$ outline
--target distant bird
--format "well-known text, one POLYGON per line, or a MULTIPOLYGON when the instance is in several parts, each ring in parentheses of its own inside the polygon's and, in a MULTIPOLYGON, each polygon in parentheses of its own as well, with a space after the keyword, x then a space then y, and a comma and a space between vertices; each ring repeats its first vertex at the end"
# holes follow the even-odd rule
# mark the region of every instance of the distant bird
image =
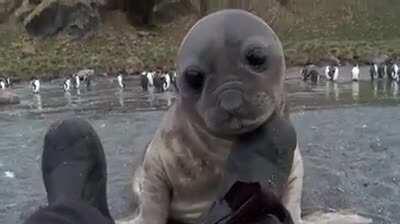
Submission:
POLYGON ((400 81, 399 72, 399 66, 395 63, 393 66, 392 76, 393 80, 397 81, 398 82, 400 81))
POLYGON ((150 86, 154 86, 154 77, 155 73, 153 72, 146 72, 147 74, 148 81, 150 86))
POLYGON ((91 75, 92 77, 95 73, 96 72, 92 69, 83 69, 85 70, 80 70, 76 75, 79 77, 80 81, 84 81, 86 85, 87 88, 90 88, 91 84, 91 75))
POLYGON ((301 74, 303 77, 303 81, 308 81, 306 80, 310 79, 312 83, 317 83, 319 81, 320 77, 319 72, 317 70, 315 65, 311 64, 308 64, 302 69, 301 74))
POLYGON ((333 81, 337 81, 337 80, 339 76, 339 67, 338 66, 334 66, 333 69, 334 73, 333 71, 333 81))
POLYGON ((155 88, 157 92, 164 92, 164 89, 165 77, 161 76, 160 74, 156 73, 154 77, 154 88, 155 88))
POLYGON ((383 63, 379 65, 378 68, 378 78, 382 79, 382 77, 383 79, 387 70, 387 65, 383 63))
POLYGON ((7 77, 0 77, 0 89, 4 89, 8 87, 11 87, 12 83, 10 78, 9 77, 5 78, 7 77))
POLYGON ((378 74, 378 65, 376 64, 372 64, 371 63, 369 72, 370 74, 371 80, 373 80, 377 78, 378 74))
POLYGON ((79 77, 76 73, 74 76, 75 83, 75 87, 76 89, 80 88, 80 85, 81 77, 79 77))
POLYGON ((34 79, 31 83, 33 93, 36 94, 38 94, 40 91, 40 80, 38 79, 34 79))
POLYGON ((178 91, 177 82, 177 75, 175 71, 173 73, 172 71, 171 78, 171 82, 173 86, 174 86, 176 91, 178 91))
POLYGON ((328 66, 326 66, 324 71, 325 77, 328 79, 326 80, 331 80, 330 73, 331 68, 328 64, 328 66))
POLYGON ((4 82, 5 87, 11 87, 12 83, 11 79, 8 77, 0 77, 0 80, 4 82))
POLYGON ((63 84, 64 90, 65 92, 69 92, 71 89, 71 79, 67 78, 64 82, 64 86, 63 84))
POLYGON ((125 86, 125 85, 123 81, 123 77, 122 74, 118 74, 117 78, 118 84, 121 89, 126 87, 125 86))
POLYGON ((352 79, 353 81, 357 81, 359 80, 359 76, 360 72, 359 66, 358 64, 354 66, 352 70, 352 79))
POLYGON ((328 66, 330 65, 326 66, 325 71, 325 75, 328 80, 332 81, 336 81, 338 79, 339 75, 339 70, 338 66, 332 66, 334 65, 328 66))
POLYGON ((91 86, 91 80, 92 82, 91 76, 85 76, 84 75, 83 80, 85 83, 86 84, 86 88, 90 88, 91 86))
POLYGON ((170 87, 171 82, 171 78, 169 74, 168 73, 164 73, 162 76, 164 77, 163 90, 164 91, 168 91, 168 90, 170 87))
POLYGON ((144 91, 148 91, 149 81, 147 75, 147 73, 146 72, 142 72, 140 80, 141 82, 141 86, 143 90, 144 91))
POLYGON ((6 81, 4 79, 0 79, 0 89, 5 89, 6 87, 6 81))

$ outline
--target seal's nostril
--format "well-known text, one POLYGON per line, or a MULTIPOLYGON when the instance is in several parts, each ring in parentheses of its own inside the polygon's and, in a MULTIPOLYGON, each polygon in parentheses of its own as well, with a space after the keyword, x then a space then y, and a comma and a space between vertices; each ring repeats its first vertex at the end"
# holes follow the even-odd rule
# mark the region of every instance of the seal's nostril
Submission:
POLYGON ((243 95, 241 91, 239 90, 226 90, 222 92, 219 97, 219 106, 226 111, 232 113, 236 111, 242 106, 243 102, 243 95))

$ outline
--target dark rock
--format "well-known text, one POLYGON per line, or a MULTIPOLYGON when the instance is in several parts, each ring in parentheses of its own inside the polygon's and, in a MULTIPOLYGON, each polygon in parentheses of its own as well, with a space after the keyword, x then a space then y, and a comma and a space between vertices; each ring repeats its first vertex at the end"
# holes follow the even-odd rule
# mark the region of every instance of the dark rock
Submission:
POLYGON ((24 20, 24 26, 30 35, 42 37, 51 36, 61 31, 65 32, 72 37, 82 37, 96 30, 101 21, 98 9, 99 5, 103 4, 103 0, 99 1, 93 0, 43 0, 24 20))
POLYGON ((13 92, 6 90, 0 90, 0 106, 3 105, 19 104, 20 102, 19 97, 13 92))

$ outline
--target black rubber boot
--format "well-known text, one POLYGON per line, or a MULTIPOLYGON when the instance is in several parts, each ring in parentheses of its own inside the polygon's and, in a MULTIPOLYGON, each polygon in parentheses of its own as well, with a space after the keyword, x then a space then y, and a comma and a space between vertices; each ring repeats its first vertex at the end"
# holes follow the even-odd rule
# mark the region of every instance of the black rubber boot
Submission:
POLYGON ((105 156, 101 142, 95 131, 88 122, 77 118, 71 118, 56 123, 51 126, 45 137, 44 144, 44 149, 42 157, 42 170, 49 206, 53 206, 61 204, 65 201, 76 201, 83 202, 99 210, 104 217, 112 220, 108 207, 106 194, 107 172, 105 156))

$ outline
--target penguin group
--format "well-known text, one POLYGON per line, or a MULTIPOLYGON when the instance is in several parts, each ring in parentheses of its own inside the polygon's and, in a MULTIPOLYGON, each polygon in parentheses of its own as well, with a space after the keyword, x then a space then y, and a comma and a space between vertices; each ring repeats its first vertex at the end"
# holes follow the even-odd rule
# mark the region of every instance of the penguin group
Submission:
MULTIPOLYGON (((147 91, 151 88, 158 92, 165 92, 171 90, 173 86, 177 91, 176 76, 176 72, 158 69, 154 71, 143 71, 137 74, 141 74, 141 86, 143 91, 147 91)), ((71 75, 64 79, 62 86, 65 93, 70 93, 74 88, 78 91, 83 86, 87 88, 91 87, 91 78, 94 74, 94 69, 85 69, 77 72, 71 75)), ((33 94, 40 94, 41 90, 41 82, 38 77, 34 77, 30 82, 30 87, 33 94)), ((126 72, 122 71, 116 72, 116 77, 115 79, 119 88, 122 89, 126 88, 126 85, 124 81, 124 75, 126 72)), ((11 87, 12 83, 10 78, 0 76, 0 89, 5 89, 11 87)), ((107 75, 110 73, 104 73, 107 75)))
POLYGON ((161 69, 154 71, 143 71, 141 74, 141 86, 143 90, 144 91, 148 91, 150 87, 154 87, 154 89, 158 92, 165 92, 171 90, 171 86, 172 86, 176 89, 177 89, 176 80, 176 72, 172 71, 160 70, 161 69))
POLYGON ((10 78, 8 77, 0 77, 0 89, 5 89, 11 87, 12 83, 10 78))
POLYGON ((339 69, 338 65, 327 65, 325 68, 324 73, 327 80, 332 81, 337 81, 339 77, 339 69))
POLYGON ((370 66, 369 72, 370 74, 371 80, 377 79, 382 79, 386 77, 390 80, 393 81, 400 82, 400 75, 399 66, 395 61, 391 59, 386 62, 378 64, 373 62, 370 66))
POLYGON ((85 69, 73 74, 73 75, 65 79, 63 84, 63 88, 65 92, 69 92, 73 89, 71 88, 80 89, 82 83, 84 83, 87 89, 88 88, 91 86, 91 76, 94 75, 94 70, 90 69, 85 69))
POLYGON ((312 83, 316 83, 320 80, 320 76, 316 66, 313 64, 309 63, 302 69, 301 74, 303 78, 303 81, 306 81, 310 79, 312 83))
MULTIPOLYGON (((400 71, 399 64, 392 60, 388 60, 387 62, 381 63, 371 63, 369 66, 369 74, 371 80, 379 79, 383 79, 386 77, 391 81, 400 82, 400 71)), ((316 83, 321 79, 319 69, 319 67, 313 64, 309 63, 304 66, 301 72, 301 75, 304 81, 311 80, 312 83, 316 83)), ((340 69, 338 65, 326 65, 323 70, 324 76, 327 81, 337 81, 339 77, 340 73, 340 69)), ((361 73, 360 65, 356 63, 352 65, 351 74, 351 80, 355 82, 359 81, 361 73)))
MULTIPOLYGON (((301 76, 303 77, 303 81, 307 81, 309 80, 313 83, 317 83, 321 78, 319 70, 319 67, 311 63, 307 63, 301 72, 301 76)), ((329 64, 324 67, 324 76, 326 80, 331 81, 337 81, 339 77, 339 65, 337 64, 329 64)))

